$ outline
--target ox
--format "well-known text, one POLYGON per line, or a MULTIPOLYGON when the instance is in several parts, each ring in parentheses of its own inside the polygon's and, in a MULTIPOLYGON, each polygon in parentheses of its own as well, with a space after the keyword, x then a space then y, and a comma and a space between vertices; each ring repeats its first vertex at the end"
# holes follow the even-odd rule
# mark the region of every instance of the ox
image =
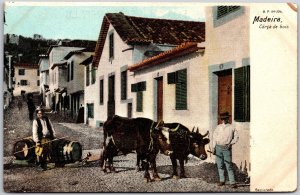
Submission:
POLYGON ((139 118, 131 119, 115 115, 112 119, 109 119, 105 122, 103 127, 104 131, 104 135, 103 152, 101 157, 100 155, 100 165, 106 172, 106 168, 108 168, 108 171, 114 171, 113 164, 113 157, 118 155, 120 153, 125 155, 135 150, 138 158, 137 161, 142 160, 143 167, 145 168, 145 172, 144 177, 147 182, 151 181, 149 171, 149 162, 153 170, 153 180, 161 180, 157 173, 156 166, 156 157, 159 151, 158 139, 153 139, 152 132, 157 123, 149 119, 145 118, 139 118))
POLYGON ((179 160, 180 168, 180 178, 185 178, 184 161, 190 153, 191 154, 203 160, 207 159, 207 155, 205 151, 205 145, 209 143, 210 139, 204 138, 208 135, 208 131, 204 136, 200 134, 198 128, 196 133, 193 128, 191 133, 188 128, 181 124, 177 123, 167 123, 163 124, 163 122, 157 125, 157 128, 155 128, 154 132, 158 138, 159 143, 161 152, 165 154, 165 155, 169 155, 172 163, 173 169, 172 177, 178 180, 177 165, 177 160, 179 160))

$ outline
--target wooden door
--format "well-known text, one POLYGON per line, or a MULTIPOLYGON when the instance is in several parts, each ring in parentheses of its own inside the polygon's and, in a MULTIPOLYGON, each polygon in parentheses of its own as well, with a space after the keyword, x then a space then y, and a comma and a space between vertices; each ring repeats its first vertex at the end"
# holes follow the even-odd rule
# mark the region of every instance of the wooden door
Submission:
POLYGON ((115 76, 113 75, 109 77, 108 84, 108 95, 107 114, 109 118, 115 115, 115 76))
POLYGON ((231 116, 230 117, 230 123, 232 123, 232 75, 231 70, 230 72, 224 75, 219 75, 218 78, 218 124, 222 123, 219 117, 220 113, 228 112, 231 116))
POLYGON ((163 77, 161 77, 157 79, 157 121, 163 120, 163 77))

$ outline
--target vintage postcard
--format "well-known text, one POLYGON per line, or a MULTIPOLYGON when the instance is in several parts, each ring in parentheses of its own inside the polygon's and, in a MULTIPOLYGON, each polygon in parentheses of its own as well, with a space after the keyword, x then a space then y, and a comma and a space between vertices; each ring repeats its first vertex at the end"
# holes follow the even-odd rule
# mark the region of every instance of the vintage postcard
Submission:
POLYGON ((4 43, 3 82, 3 191, 8 192, 293 192, 297 190, 297 20, 298 9, 295 3, 233 3, 167 2, 161 3, 137 2, 4 2, 4 43))

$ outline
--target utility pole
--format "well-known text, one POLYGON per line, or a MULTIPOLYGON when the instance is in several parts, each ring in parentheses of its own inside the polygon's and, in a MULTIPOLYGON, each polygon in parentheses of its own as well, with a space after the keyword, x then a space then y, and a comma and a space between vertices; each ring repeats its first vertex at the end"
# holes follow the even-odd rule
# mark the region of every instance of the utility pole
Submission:
POLYGON ((9 60, 9 72, 8 76, 9 74, 9 79, 8 88, 11 89, 12 89, 12 80, 11 75, 12 69, 11 71, 12 68, 11 59, 13 56, 14 55, 9 55, 7 56, 9 60))

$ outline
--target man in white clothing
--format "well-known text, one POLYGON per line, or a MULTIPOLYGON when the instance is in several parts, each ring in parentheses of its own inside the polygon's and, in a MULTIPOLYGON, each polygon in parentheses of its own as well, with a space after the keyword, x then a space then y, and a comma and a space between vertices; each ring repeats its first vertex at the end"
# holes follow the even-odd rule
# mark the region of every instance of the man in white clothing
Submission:
POLYGON ((55 138, 55 132, 52 124, 48 117, 44 116, 44 110, 40 108, 36 108, 36 118, 33 122, 32 132, 33 134, 33 140, 36 144, 36 150, 35 150, 37 158, 37 163, 40 169, 45 170, 47 169, 47 157, 49 156, 51 148, 51 142, 49 142, 55 138))
POLYGON ((232 188, 237 188, 237 187, 234 175, 232 163, 232 145, 236 143, 238 141, 239 135, 238 137, 238 132, 234 129, 233 125, 229 123, 229 118, 230 116, 228 112, 227 112, 220 114, 220 118, 222 122, 222 123, 218 125, 213 134, 213 143, 212 141, 213 152, 216 156, 216 162, 218 169, 220 183, 219 181, 218 185, 220 186, 225 185, 225 177, 224 175, 225 171, 225 167, 226 167, 229 179, 230 185, 231 183, 232 188))

